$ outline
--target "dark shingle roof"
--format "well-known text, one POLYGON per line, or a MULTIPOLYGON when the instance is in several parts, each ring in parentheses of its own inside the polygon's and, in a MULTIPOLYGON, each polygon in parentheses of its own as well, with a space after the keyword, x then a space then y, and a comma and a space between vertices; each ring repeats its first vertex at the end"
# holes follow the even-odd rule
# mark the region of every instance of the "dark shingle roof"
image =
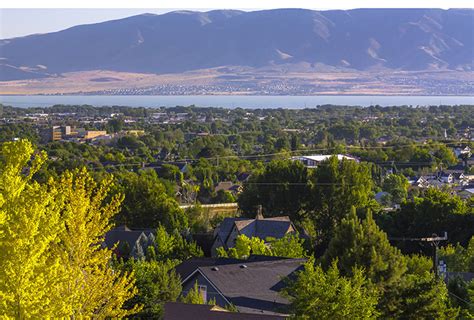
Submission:
POLYGON ((176 273, 180 275, 181 279, 184 280, 195 271, 200 267, 209 266, 218 266, 230 264, 242 264, 248 262, 254 262, 269 261, 287 259, 287 258, 259 255, 250 255, 248 259, 246 260, 231 258, 225 258, 219 257, 220 258, 201 257, 194 257, 184 261, 175 267, 176 273))
POLYGON ((291 275, 296 271, 302 269, 305 259, 281 259, 279 260, 256 262, 250 262, 222 265, 218 269, 209 266, 203 267, 199 267, 199 271, 233 304, 242 312, 277 312, 285 313, 289 301, 278 293, 285 286, 285 282, 284 278, 291 275))
POLYGON ((265 240, 268 237, 280 238, 284 237, 292 224, 288 216, 283 216, 279 217, 276 217, 260 219, 232 218, 225 218, 219 226, 218 234, 223 241, 226 241, 234 226, 234 224, 239 232, 249 237, 258 237, 265 240))
POLYGON ((115 244, 119 242, 126 243, 132 248, 134 247, 136 243, 140 238, 143 233, 146 237, 147 236, 155 231, 152 229, 146 229, 132 230, 127 227, 123 225, 115 228, 109 231, 105 235, 105 243, 108 248, 112 248, 115 244))
POLYGON ((273 315, 253 314, 232 312, 224 311, 220 308, 210 305, 203 305, 189 304, 174 302, 166 302, 164 308, 164 320, 184 320, 188 319, 197 320, 282 320, 286 318, 282 316, 273 315))
POLYGON ((249 220, 245 218, 224 218, 224 220, 219 224, 218 231, 218 236, 225 242, 227 238, 231 231, 236 221, 249 220))
POLYGON ((195 257, 184 261, 175 267, 176 274, 179 274, 182 280, 186 279, 190 275, 200 267, 211 266, 218 266, 227 264, 240 263, 244 262, 245 260, 236 259, 228 258, 217 258, 199 257, 195 257))

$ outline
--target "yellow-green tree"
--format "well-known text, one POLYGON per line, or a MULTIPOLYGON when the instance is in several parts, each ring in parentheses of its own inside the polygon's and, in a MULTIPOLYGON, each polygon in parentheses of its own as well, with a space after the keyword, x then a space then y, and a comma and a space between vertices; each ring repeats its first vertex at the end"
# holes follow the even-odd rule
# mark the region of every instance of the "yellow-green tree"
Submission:
POLYGON ((34 154, 33 146, 28 141, 21 141, 17 143, 9 142, 2 145, 0 156, 0 284, 0 314, 8 318, 53 318, 69 314, 71 307, 61 299, 62 284, 66 275, 66 268, 61 262, 60 255, 55 254, 54 248, 59 240, 58 235, 64 228, 60 218, 60 207, 55 203, 56 191, 33 181, 32 177, 46 159, 45 153, 34 154))
POLYGON ((71 317, 90 318, 123 317, 135 312, 137 308, 130 310, 123 309, 124 303, 132 297, 136 291, 132 275, 113 271, 110 264, 112 254, 111 250, 102 247, 103 236, 110 227, 110 219, 118 210, 122 197, 116 197, 106 201, 110 183, 109 177, 98 185, 85 170, 64 173, 60 179, 43 184, 36 183, 32 178, 47 158, 44 153, 34 154, 34 149, 30 142, 23 140, 18 142, 9 142, 2 145, 0 156, 0 315, 9 318, 56 318, 71 317))
POLYGON ((57 201, 61 206, 61 218, 64 223, 65 227, 59 235, 60 243, 60 250, 65 264, 68 270, 68 281, 64 288, 64 296, 72 307, 72 312, 75 317, 103 318, 108 317, 123 317, 136 312, 137 308, 130 310, 122 309, 123 304, 136 294, 133 275, 117 272, 110 267, 113 252, 102 245, 105 233, 112 227, 110 220, 119 210, 123 196, 115 196, 107 201, 107 195, 112 185, 110 176, 97 183, 85 169, 64 173, 57 183, 58 194, 57 201))

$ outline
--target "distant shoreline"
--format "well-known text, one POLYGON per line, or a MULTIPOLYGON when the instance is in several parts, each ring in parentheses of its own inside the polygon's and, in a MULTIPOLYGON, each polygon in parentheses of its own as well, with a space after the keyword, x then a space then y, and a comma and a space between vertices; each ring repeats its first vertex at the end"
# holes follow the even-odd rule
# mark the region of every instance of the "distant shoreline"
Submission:
POLYGON ((256 95, 162 95, 157 96, 147 95, 40 95, 0 95, 0 104, 17 107, 47 107, 59 104, 68 105, 114 106, 144 107, 152 108, 181 106, 212 107, 219 107, 233 109, 238 107, 251 109, 262 108, 280 108, 299 109, 310 108, 322 105, 336 105, 359 106, 365 107, 373 105, 388 106, 419 106, 442 105, 474 105, 474 96, 427 96, 420 95, 416 96, 400 95, 325 95, 312 96, 256 95))

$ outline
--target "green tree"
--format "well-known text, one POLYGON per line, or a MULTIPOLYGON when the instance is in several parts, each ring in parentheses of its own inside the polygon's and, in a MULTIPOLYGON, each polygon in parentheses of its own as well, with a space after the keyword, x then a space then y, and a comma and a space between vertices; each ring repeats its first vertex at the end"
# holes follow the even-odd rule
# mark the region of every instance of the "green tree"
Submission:
POLYGON ((333 157, 321 163, 315 171, 311 178, 311 199, 308 205, 308 209, 318 231, 319 237, 323 247, 327 246, 329 240, 333 237, 335 229, 343 219, 350 211, 352 207, 358 208, 365 208, 374 205, 373 194, 372 190, 373 186, 373 182, 370 165, 344 159, 340 162, 336 157, 333 157))
MULTIPOLYGON (((447 192, 433 188, 429 188, 421 197, 416 197, 411 201, 404 202, 401 206, 401 210, 394 212, 387 213, 385 219, 381 219, 381 224, 383 228, 389 235, 397 237, 415 237, 417 238, 430 236, 433 234, 443 235, 446 231, 449 237, 448 242, 453 244, 460 243, 465 246, 471 238, 474 227, 474 213, 472 209, 468 207, 467 203, 458 197, 454 196, 447 192)), ((398 246, 406 252, 417 252, 420 246, 408 243, 400 243, 398 246)))
POLYGON ((287 234, 282 239, 268 238, 265 241, 257 237, 252 237, 250 238, 245 235, 239 235, 236 240, 235 246, 226 251, 222 246, 216 250, 219 257, 227 257, 241 259, 247 259, 251 254, 294 258, 302 258, 306 256, 306 253, 303 244, 304 240, 300 238, 298 234, 287 234))
POLYGON ((113 178, 109 177, 97 183, 85 168, 71 172, 67 171, 58 180, 50 183, 57 186, 58 192, 55 201, 61 205, 61 219, 64 224, 64 229, 58 233, 59 242, 59 249, 66 254, 61 254, 62 262, 66 267, 69 277, 63 284, 67 289, 63 291, 63 299, 73 306, 73 317, 96 317, 100 318, 111 317, 123 317, 135 313, 138 309, 127 310, 122 308, 123 304, 136 294, 133 275, 118 272, 110 267, 113 251, 103 246, 105 233, 112 228, 111 220, 118 211, 123 197, 118 194, 107 201, 113 178))
POLYGON ((449 299, 447 287, 443 280, 437 279, 431 271, 432 263, 430 259, 422 256, 406 257, 408 269, 398 282, 386 288, 384 293, 379 303, 379 308, 384 318, 409 319, 455 319, 458 314, 458 308, 452 307, 449 299))
POLYGON ((351 275, 352 271, 355 266, 363 267, 369 279, 374 283, 383 286, 389 285, 398 281, 402 275, 407 269, 406 262, 398 249, 390 245, 387 236, 376 224, 370 211, 365 219, 361 220, 357 217, 354 207, 350 215, 342 220, 336 231, 335 235, 323 257, 324 265, 329 266, 333 260, 338 260, 337 264, 343 275, 351 275))
POLYGON ((163 307, 165 302, 177 300, 181 293, 181 280, 174 270, 175 264, 170 261, 151 261, 131 259, 120 268, 129 272, 133 272, 136 278, 136 285, 138 289, 138 294, 127 304, 134 305, 143 305, 142 311, 135 316, 139 318, 156 319, 161 319, 163 315, 163 307))
POLYGON ((203 250, 194 242, 188 242, 176 229, 171 233, 167 232, 164 226, 160 225, 157 229, 155 238, 152 245, 153 251, 149 253, 148 258, 150 258, 161 261, 172 259, 180 261, 188 259, 192 257, 198 257, 203 256, 203 250))
POLYGON ((191 290, 189 290, 187 294, 182 296, 181 301, 181 302, 185 303, 194 304, 205 304, 204 298, 203 297, 199 290, 197 282, 196 282, 194 286, 191 290))
POLYGON ((439 259, 445 261, 449 272, 474 272, 474 237, 472 237, 467 247, 465 248, 458 243, 456 246, 449 244, 445 247, 439 249, 439 259))
POLYGON ((264 171, 253 175, 248 183, 244 184, 244 190, 238 199, 239 206, 246 215, 254 217, 258 206, 262 205, 265 216, 271 216, 288 215, 294 221, 302 220, 302 209, 306 201, 308 194, 308 185, 307 187, 308 175, 307 170, 303 164, 298 161, 284 160, 274 160, 265 167, 264 171))
POLYGON ((125 196, 121 210, 117 218, 117 223, 125 224, 133 228, 156 228, 161 223, 169 230, 177 229, 180 230, 187 227, 188 223, 186 216, 175 199, 168 194, 166 187, 159 179, 155 171, 151 170, 143 170, 138 173, 128 172, 121 172, 115 175, 117 180, 117 192, 123 193, 125 196))
POLYGON ((392 202, 399 204, 403 202, 407 197, 409 184, 408 180, 404 175, 400 174, 390 174, 384 179, 382 187, 383 191, 388 192, 392 197, 392 202))
POLYGON ((376 319, 378 315, 376 308, 378 299, 378 293, 365 277, 362 270, 356 268, 352 271, 353 277, 345 277, 340 274, 335 261, 325 273, 320 265, 315 266, 314 259, 309 259, 306 263, 303 270, 298 272, 295 281, 290 283, 283 291, 284 295, 290 299, 290 308, 295 317, 299 319, 376 319))

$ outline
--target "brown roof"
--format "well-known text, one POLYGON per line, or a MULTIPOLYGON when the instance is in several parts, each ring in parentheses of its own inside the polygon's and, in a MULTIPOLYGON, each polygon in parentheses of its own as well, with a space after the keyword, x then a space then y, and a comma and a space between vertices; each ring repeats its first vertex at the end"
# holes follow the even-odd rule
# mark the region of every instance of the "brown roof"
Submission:
POLYGON ((188 319, 197 320, 282 320, 286 317, 275 315, 265 315, 234 312, 230 312, 218 307, 210 305, 204 305, 188 304, 176 302, 166 302, 164 308, 164 320, 184 320, 188 319))

